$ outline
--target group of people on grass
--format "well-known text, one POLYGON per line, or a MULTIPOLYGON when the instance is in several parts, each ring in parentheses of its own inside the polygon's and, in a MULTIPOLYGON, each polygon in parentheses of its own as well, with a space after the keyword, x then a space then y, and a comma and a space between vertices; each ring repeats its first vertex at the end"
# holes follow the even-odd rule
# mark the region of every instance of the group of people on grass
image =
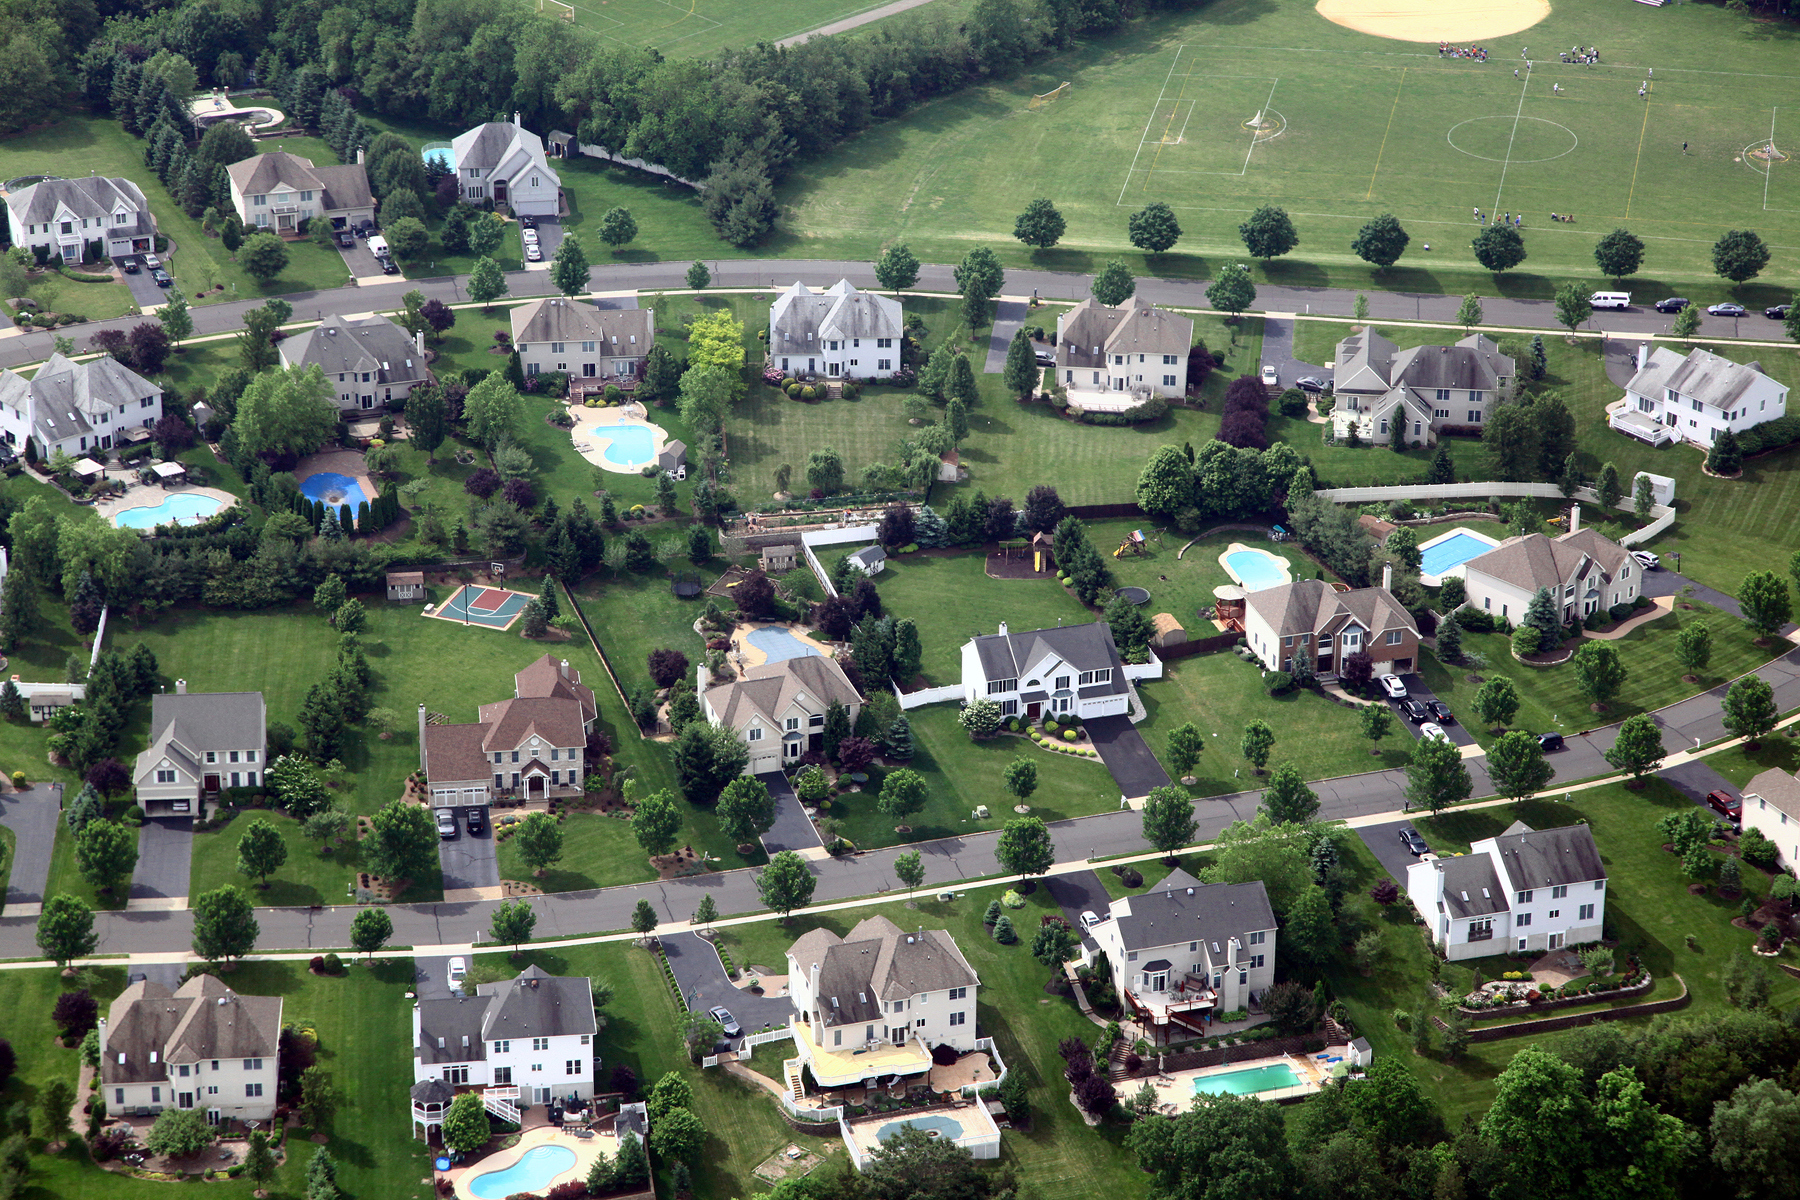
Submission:
POLYGON ((1596 64, 1601 60, 1597 48, 1576 46, 1567 51, 1560 54, 1561 61, 1565 63, 1596 64))
MULTIPOLYGON (((1479 207, 1473 207, 1473 219, 1479 224, 1485 225, 1491 223, 1495 225, 1511 226, 1515 228, 1522 227, 1523 219, 1522 214, 1512 214, 1508 212, 1497 218, 1483 212, 1479 207)), ((1553 213, 1551 219, 1556 219, 1553 213)))
POLYGON ((1468 58, 1480 61, 1487 61, 1487 51, 1485 47, 1474 46, 1458 47, 1446 42, 1440 42, 1439 51, 1440 58, 1468 58))

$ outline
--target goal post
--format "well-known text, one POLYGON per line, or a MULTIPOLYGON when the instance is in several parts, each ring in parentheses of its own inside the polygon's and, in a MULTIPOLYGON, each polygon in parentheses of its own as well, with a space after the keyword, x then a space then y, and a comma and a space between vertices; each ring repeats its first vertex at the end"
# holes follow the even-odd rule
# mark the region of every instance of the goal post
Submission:
POLYGON ((1069 93, 1072 87, 1071 82, 1065 81, 1057 87, 1046 93, 1034 95, 1028 103, 1028 109, 1038 109, 1069 93))
POLYGON ((573 4, 564 0, 538 0, 537 11, 541 14, 548 12, 557 16, 566 21, 572 22, 575 16, 573 4))

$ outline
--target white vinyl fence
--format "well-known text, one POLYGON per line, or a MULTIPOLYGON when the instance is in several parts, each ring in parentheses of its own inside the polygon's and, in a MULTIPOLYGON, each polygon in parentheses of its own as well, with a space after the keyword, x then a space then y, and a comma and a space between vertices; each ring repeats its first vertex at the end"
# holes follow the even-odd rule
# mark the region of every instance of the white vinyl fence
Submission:
MULTIPOLYGON (((1331 503, 1356 504, 1397 500, 1442 500, 1465 499, 1485 500, 1498 497, 1523 498, 1564 498, 1559 485, 1544 483, 1503 482, 1475 483, 1338 488, 1318 490, 1315 494, 1331 503)), ((1675 521, 1676 511, 1671 505, 1652 505, 1652 522, 1641 529, 1620 537, 1618 543, 1628 547, 1644 543, 1664 532, 1675 521)), ((1598 505, 1600 497, 1591 487, 1576 488, 1572 499, 1598 505)), ((1628 492, 1614 507, 1623 512, 1635 512, 1635 507, 1628 492)))
POLYGON ((808 531, 800 535, 802 550, 809 566, 814 572, 827 596, 833 598, 838 597, 838 592, 814 551, 815 546, 839 545, 854 543, 874 543, 880 534, 878 525, 870 524, 808 531))

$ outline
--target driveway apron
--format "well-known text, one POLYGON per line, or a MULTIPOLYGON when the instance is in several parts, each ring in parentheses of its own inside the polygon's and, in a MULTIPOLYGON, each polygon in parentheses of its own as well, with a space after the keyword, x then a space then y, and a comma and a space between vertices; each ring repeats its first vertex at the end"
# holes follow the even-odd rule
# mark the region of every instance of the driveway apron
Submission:
POLYGON ((1125 797, 1135 798, 1147 795, 1153 788, 1170 784, 1171 780, 1127 715, 1085 718, 1082 722, 1090 739, 1125 797))

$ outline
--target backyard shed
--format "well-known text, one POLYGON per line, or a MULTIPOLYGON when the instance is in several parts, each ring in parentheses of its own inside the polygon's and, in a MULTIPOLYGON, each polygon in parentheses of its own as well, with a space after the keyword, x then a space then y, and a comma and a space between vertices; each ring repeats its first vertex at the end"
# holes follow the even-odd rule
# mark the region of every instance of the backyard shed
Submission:
POLYGON ((667 442, 662 450, 658 453, 657 468, 679 479, 685 478, 687 465, 685 444, 679 440, 671 440, 667 442))
POLYGON ((884 570, 887 556, 885 551, 880 545, 872 545, 849 555, 846 561, 866 576, 872 576, 884 570))
POLYGON ((1153 647, 1160 650, 1183 644, 1188 641, 1188 634, 1184 627, 1172 613, 1158 613, 1152 618, 1153 634, 1151 641, 1153 647))
POLYGON ((798 564, 799 547, 794 544, 769 545, 762 548, 759 563, 760 568, 768 573, 784 573, 794 570, 798 564))
POLYGON ((386 573, 386 593, 388 601, 397 601, 409 603, 423 603, 427 597, 423 571, 399 571, 386 573))

